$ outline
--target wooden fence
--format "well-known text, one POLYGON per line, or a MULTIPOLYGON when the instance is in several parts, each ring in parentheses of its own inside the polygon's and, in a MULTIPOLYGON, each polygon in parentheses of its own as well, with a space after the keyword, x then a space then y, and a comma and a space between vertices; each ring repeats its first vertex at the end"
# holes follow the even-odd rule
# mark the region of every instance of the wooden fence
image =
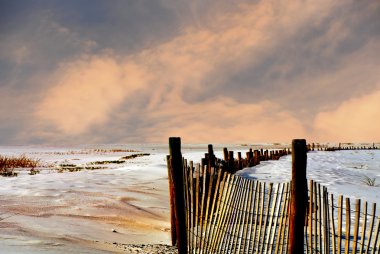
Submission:
POLYGON ((287 251, 289 193, 290 185, 286 183, 273 185, 236 176, 226 172, 222 174, 222 169, 207 172, 206 167, 202 169, 198 163, 194 168, 184 160, 185 171, 186 228, 188 243, 188 253, 283 253, 287 251))
MULTIPOLYGON (((232 163, 232 159, 222 160, 214 159, 212 150, 209 145, 209 153, 199 165, 182 158, 180 174, 182 178, 178 180, 173 173, 173 160, 172 150, 168 160, 169 184, 171 192, 172 234, 173 244, 177 245, 180 253, 315 253, 380 253, 380 242, 379 238, 380 224, 379 212, 376 208, 376 204, 372 204, 370 208, 367 202, 358 199, 351 206, 351 199, 340 196, 336 197, 332 194, 328 193, 327 188, 311 180, 306 191, 305 202, 300 202, 305 212, 294 226, 295 209, 293 200, 301 198, 293 192, 300 193, 294 189, 294 176, 292 182, 273 184, 245 178, 232 174, 230 165, 239 165, 239 159, 232 163), (296 227, 300 228, 303 234, 299 235, 294 233, 296 227), (294 243, 301 244, 302 250, 293 248, 294 243), (181 184, 182 192, 178 193, 176 189, 181 184), (183 207, 178 207, 178 202, 183 202, 183 207)), ((251 159, 247 152, 247 162, 251 159)))

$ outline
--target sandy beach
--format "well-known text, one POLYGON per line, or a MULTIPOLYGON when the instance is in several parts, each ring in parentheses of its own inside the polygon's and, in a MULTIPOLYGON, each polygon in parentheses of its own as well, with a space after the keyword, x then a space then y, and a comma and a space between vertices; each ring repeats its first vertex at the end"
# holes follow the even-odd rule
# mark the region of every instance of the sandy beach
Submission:
MULTIPOLYGON (((1 249, 9 253, 65 253, 69 251, 75 253, 133 252, 138 249, 150 248, 149 254, 156 247, 140 246, 135 244, 160 244, 157 249, 168 249, 164 245, 170 242, 168 202, 168 188, 165 157, 162 153, 128 160, 122 165, 107 165, 107 169, 57 173, 56 168, 40 168, 41 173, 33 176, 27 174, 26 170, 19 171, 18 177, 2 178, 0 190, 1 195, 0 224, 1 229, 0 238, 1 249), (129 248, 126 244, 134 244, 129 248)), ((77 149, 73 152, 64 152, 51 154, 54 150, 48 151, 32 148, 11 149, 3 148, 0 153, 10 155, 25 154, 39 158, 44 162, 57 165, 64 163, 82 165, 91 161, 108 160, 115 160, 121 157, 122 153, 82 154, 77 149)))
MULTIPOLYGON (((30 175, 28 169, 19 169, 17 177, 2 177, 0 188, 0 249, 5 253, 175 253, 176 249, 171 247, 168 184, 166 163, 167 145, 137 145, 130 148, 131 152, 94 152, 94 147, 67 148, 47 147, 0 147, 0 154, 8 156, 24 155, 40 159, 41 163, 50 166, 40 168, 40 174, 30 175), (138 153, 150 154, 126 160, 122 163, 107 163, 103 169, 91 170, 82 170, 75 172, 62 171, 62 165, 73 165, 83 167, 97 161, 116 161, 123 157, 138 153)), ((309 152, 308 157, 308 178, 322 183, 334 193, 341 193, 354 198, 363 198, 370 202, 380 202, 378 187, 365 185, 362 180, 365 175, 374 178, 379 178, 379 151, 343 151, 339 152, 309 152)), ((238 173, 246 177, 273 182, 284 182, 290 180, 291 156, 286 156, 277 161, 266 161, 253 168, 245 169, 238 173)), ((198 163, 208 145, 189 145, 183 148, 183 156, 198 163)), ((246 151, 247 146, 230 146, 231 150, 246 151)), ((215 147, 216 156, 221 158, 223 145, 215 147)), ((110 151, 116 147, 100 147, 110 151)))

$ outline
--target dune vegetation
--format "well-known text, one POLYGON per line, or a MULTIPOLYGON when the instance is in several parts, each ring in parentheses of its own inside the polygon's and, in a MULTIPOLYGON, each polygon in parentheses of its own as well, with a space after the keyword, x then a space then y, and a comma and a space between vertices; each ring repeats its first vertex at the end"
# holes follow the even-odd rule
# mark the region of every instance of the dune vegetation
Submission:
POLYGON ((17 173, 13 172, 15 168, 30 168, 31 172, 36 172, 35 168, 39 166, 40 162, 40 160, 27 157, 26 155, 14 156, 4 156, 0 155, 0 175, 5 176, 17 176, 17 173))

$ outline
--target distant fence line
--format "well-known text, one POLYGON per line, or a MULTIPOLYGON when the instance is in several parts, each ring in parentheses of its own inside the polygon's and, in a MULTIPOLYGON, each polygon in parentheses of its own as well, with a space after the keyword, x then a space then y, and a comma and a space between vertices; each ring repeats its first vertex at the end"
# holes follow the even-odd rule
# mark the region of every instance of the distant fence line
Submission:
MULTIPOLYGON (((211 167, 221 168, 225 171, 233 174, 242 169, 247 167, 251 167, 260 164, 260 162, 272 160, 277 160, 284 156, 291 154, 291 148, 282 148, 264 149, 262 148, 253 150, 251 147, 245 154, 247 156, 244 158, 242 157, 242 153, 240 152, 229 151, 227 148, 223 148, 223 159, 217 158, 214 153, 213 147, 210 143, 208 146, 208 153, 205 153, 205 157, 200 160, 202 167, 206 166, 211 167), (236 159, 234 156, 237 155, 236 159)), ((374 145, 374 142, 372 146, 344 146, 340 144, 337 146, 329 146, 312 143, 307 145, 307 151, 329 151, 352 150, 377 150, 380 148, 374 145)))
MULTIPOLYGON (((353 210, 350 198, 344 198, 341 194, 337 198, 332 194, 328 193, 327 188, 311 180, 306 183, 306 162, 304 171, 298 179, 293 174, 301 171, 299 165, 297 171, 297 153, 293 154, 293 161, 292 182, 273 184, 245 178, 232 174, 243 167, 257 165, 262 160, 277 159, 282 156, 290 154, 290 149, 280 149, 276 151, 260 150, 246 152, 246 158, 242 159, 239 153, 237 160, 233 159, 233 152, 224 148, 224 160, 215 158, 211 144, 201 164, 196 164, 183 158, 180 151, 180 139, 172 138, 170 144, 170 156, 168 156, 168 168, 171 203, 172 244, 178 246, 179 253, 320 253, 380 253, 380 220, 374 203, 368 209, 368 203, 357 199, 353 210)), ((307 150, 313 150, 313 145, 308 145, 305 149, 305 159, 307 150)), ((378 149, 374 146, 365 149, 378 149)))

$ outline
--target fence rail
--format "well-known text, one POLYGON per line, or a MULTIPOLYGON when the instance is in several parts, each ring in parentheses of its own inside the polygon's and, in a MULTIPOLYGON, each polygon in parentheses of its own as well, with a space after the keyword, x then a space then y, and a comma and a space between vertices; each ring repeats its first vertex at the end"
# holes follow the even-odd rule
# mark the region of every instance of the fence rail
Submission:
MULTIPOLYGON (((294 186, 291 182, 274 184, 241 177, 230 173, 227 166, 229 161, 215 159, 216 163, 202 161, 202 164, 196 164, 183 158, 180 170, 184 173, 181 181, 183 192, 181 196, 184 201, 184 217, 182 221, 178 220, 178 212, 172 211, 172 224, 177 222, 177 227, 171 227, 185 233, 185 243, 174 240, 177 244, 182 244, 181 253, 301 253, 291 249, 291 218, 295 208, 291 208, 292 190, 294 186)), ((303 232, 302 239, 294 239, 303 246, 303 253, 369 253, 380 254, 380 221, 379 212, 375 204, 369 204, 365 201, 358 199, 352 203, 350 198, 340 195, 336 197, 320 184, 310 180, 307 189, 307 201, 304 205, 306 210, 299 226, 303 232)), ((168 156, 169 182, 176 181, 170 176, 173 170, 170 156, 168 156)))

